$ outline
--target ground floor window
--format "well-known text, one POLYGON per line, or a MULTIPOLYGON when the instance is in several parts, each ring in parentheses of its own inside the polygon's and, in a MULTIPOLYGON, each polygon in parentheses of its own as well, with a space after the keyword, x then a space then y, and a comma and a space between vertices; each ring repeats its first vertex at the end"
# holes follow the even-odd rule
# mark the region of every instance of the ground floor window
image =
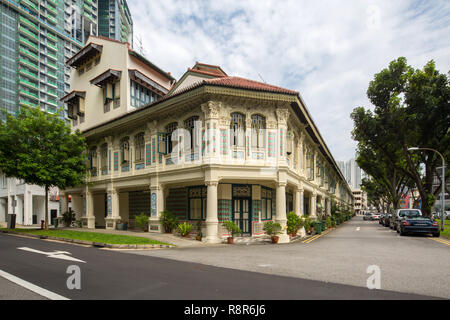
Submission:
POLYGON ((268 188, 262 187, 261 190, 261 219, 264 220, 271 220, 272 218, 272 190, 268 188))
POLYGON ((198 187, 193 187, 189 188, 188 193, 188 206, 189 220, 202 220, 206 219, 206 214, 207 188, 204 186, 200 186, 198 187))

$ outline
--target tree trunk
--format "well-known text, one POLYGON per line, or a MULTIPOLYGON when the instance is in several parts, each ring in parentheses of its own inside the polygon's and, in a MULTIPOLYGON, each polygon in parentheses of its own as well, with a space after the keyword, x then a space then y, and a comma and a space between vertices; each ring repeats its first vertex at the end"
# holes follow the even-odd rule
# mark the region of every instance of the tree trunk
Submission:
POLYGON ((47 186, 45 186, 45 227, 44 225, 45 230, 48 230, 48 191, 49 187, 47 186))

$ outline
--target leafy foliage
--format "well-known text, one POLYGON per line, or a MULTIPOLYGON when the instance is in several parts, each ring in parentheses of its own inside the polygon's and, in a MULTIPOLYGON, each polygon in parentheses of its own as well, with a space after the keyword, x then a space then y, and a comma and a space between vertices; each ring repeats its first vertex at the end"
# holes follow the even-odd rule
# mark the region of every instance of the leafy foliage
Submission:
POLYGON ((69 211, 63 213, 62 218, 63 221, 66 227, 70 227, 72 223, 76 220, 76 215, 74 211, 72 211, 69 207, 69 211))
POLYGON ((360 107, 355 108, 351 116, 354 122, 353 138, 358 142, 358 164, 365 172, 369 174, 373 182, 379 186, 378 191, 368 180, 364 184, 364 189, 374 197, 381 191, 384 198, 396 209, 402 193, 416 186, 423 201, 422 212, 429 217, 434 199, 434 194, 439 191, 432 189, 433 179, 436 169, 441 163, 438 155, 432 151, 409 152, 407 148, 416 146, 435 149, 442 153, 448 162, 450 155, 450 137, 449 133, 450 121, 450 91, 448 76, 436 70, 434 61, 428 62, 422 70, 416 70, 409 65, 403 56, 390 63, 388 67, 379 72, 370 83, 367 91, 367 95, 370 101, 375 107, 373 112, 360 107))
POLYGON ((141 213, 140 215, 136 215, 135 218, 135 222, 137 226, 145 231, 148 228, 149 218, 145 213, 141 213))
POLYGON ((223 222, 223 224, 229 233, 233 236, 242 234, 242 230, 232 221, 231 220, 227 220, 223 222))
MULTIPOLYGON (((37 108, 22 108, 16 117, 6 114, 6 122, 0 122, 0 169, 9 177, 13 177, 24 180, 25 183, 37 185, 45 188, 47 194, 50 187, 57 187, 62 189, 83 184, 86 177, 85 156, 84 151, 86 147, 84 139, 79 131, 72 133, 69 125, 57 115, 44 112, 37 108)), ((48 215, 45 214, 45 225, 48 229, 48 215)), ((48 202, 46 202, 46 211, 48 208, 48 202)))
POLYGON ((178 229, 180 233, 183 237, 187 235, 191 232, 192 228, 192 225, 188 223, 184 222, 183 224, 178 224, 177 229, 178 229))
POLYGON ((178 221, 176 217, 170 211, 164 210, 163 212, 162 210, 160 217, 160 221, 165 230, 166 233, 171 233, 173 229, 177 227, 178 223, 178 221))
POLYGON ((269 221, 265 223, 263 229, 266 233, 267 235, 271 236, 275 236, 282 233, 282 228, 281 224, 276 222, 270 221, 269 221))
POLYGON ((293 212, 292 211, 287 214, 287 233, 290 234, 296 234, 301 227, 303 227, 303 223, 302 219, 293 212))

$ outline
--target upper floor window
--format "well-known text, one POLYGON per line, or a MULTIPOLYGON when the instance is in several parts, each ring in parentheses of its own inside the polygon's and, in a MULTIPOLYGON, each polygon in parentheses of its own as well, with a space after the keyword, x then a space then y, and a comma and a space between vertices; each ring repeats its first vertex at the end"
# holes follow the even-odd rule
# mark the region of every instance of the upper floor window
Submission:
POLYGON ((252 147, 255 148, 264 148, 265 146, 265 134, 266 124, 265 117, 264 117, 260 115, 252 115, 251 119, 252 121, 252 147))
POLYGON ((129 138, 127 137, 121 140, 121 160, 122 164, 128 163, 129 161, 129 138))
POLYGON ((178 123, 176 122, 172 122, 174 123, 171 123, 165 127, 165 131, 167 136, 166 142, 167 140, 167 153, 171 153, 176 145, 178 141, 177 137, 173 137, 173 133, 174 133, 178 126, 178 123))
POLYGON ((107 159, 108 161, 108 147, 106 143, 104 143, 101 147, 100 151, 101 153, 101 169, 103 170, 107 170, 108 166, 107 159))
POLYGON ((230 130, 231 134, 231 146, 244 147, 245 139, 245 115, 244 115, 240 113, 232 113, 231 116, 230 130))
POLYGON ((185 137, 186 149, 188 150, 190 149, 193 153, 195 149, 199 147, 198 140, 198 132, 197 132, 195 123, 199 120, 199 116, 194 116, 184 121, 184 126, 186 131, 189 133, 190 137, 185 137))
POLYGON ((89 150, 89 169, 94 170, 92 169, 96 169, 97 165, 97 149, 98 148, 94 147, 89 150))
POLYGON ((144 134, 143 132, 138 134, 135 137, 135 160, 136 162, 140 161, 144 161, 145 157, 145 141, 144 134))

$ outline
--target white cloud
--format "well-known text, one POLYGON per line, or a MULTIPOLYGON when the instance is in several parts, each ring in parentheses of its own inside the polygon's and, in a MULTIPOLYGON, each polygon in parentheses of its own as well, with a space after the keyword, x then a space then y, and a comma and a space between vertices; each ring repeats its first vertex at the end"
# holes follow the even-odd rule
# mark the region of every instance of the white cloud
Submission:
POLYGON ((352 122, 349 116, 355 106, 370 106, 365 94, 369 81, 392 60, 404 55, 410 64, 419 69, 428 61, 434 59, 441 72, 446 73, 450 68, 450 3, 446 1, 342 1, 252 0, 248 1, 228 0, 195 1, 191 0, 130 0, 128 4, 133 17, 135 35, 140 36, 149 59, 178 78, 197 61, 219 65, 229 74, 260 80, 260 76, 269 83, 300 91, 317 126, 336 160, 345 160, 354 157, 355 142, 351 139, 352 122))

